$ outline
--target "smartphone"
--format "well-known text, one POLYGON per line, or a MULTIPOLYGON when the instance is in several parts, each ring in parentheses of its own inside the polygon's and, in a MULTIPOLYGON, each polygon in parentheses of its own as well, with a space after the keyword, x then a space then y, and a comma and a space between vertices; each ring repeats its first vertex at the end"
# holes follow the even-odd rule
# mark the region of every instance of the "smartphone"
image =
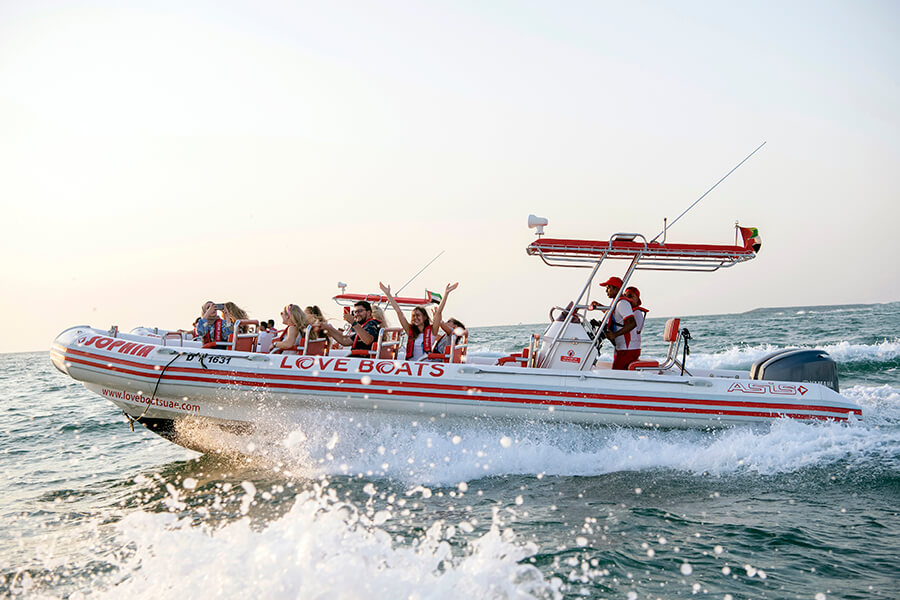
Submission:
POLYGON ((224 303, 216 303, 214 307, 218 310, 224 310, 225 307, 224 303))
POLYGON ((351 313, 351 309, 348 305, 343 308, 343 312, 345 316, 350 314, 351 313))

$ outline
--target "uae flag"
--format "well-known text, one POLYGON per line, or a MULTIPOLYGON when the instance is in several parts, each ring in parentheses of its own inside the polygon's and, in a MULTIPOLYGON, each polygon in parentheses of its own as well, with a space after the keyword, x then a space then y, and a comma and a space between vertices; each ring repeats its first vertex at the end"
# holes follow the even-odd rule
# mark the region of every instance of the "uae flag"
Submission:
POLYGON ((441 299, 442 299, 442 295, 435 292, 432 292, 426 289, 426 296, 430 303, 440 303, 441 299))
POLYGON ((745 248, 752 248, 755 252, 759 252, 761 245, 761 238, 757 228, 753 227, 739 227, 745 248))

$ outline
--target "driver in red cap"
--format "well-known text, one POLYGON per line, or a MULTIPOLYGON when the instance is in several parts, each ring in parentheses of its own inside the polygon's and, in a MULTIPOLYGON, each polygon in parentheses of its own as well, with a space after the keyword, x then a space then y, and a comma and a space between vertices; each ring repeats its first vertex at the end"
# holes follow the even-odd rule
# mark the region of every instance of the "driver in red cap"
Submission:
MULTIPOLYGON (((615 351, 612 369, 617 370, 626 370, 630 364, 640 357, 640 345, 639 336, 632 333, 637 324, 631 302, 623 296, 610 308, 611 312, 607 325, 605 334, 608 339, 614 342, 615 351)), ((606 287, 607 296, 611 299, 615 299, 623 285, 622 279, 614 276, 599 285, 606 287)), ((603 306, 596 302, 592 302, 590 306, 591 310, 603 306)))

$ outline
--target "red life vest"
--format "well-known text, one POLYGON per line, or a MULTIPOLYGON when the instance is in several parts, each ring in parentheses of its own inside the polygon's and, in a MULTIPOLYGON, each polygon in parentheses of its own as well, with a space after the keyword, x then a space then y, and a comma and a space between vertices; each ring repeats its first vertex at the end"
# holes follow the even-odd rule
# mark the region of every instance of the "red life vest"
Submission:
MULTIPOLYGON (((644 320, 646 319, 646 315, 650 310, 640 306, 640 300, 637 304, 629 298, 624 297, 622 298, 629 300, 632 306, 633 311, 640 311, 644 313, 644 320)), ((636 329, 636 334, 641 334, 642 326, 641 329, 636 329)))
MULTIPOLYGON (((432 328, 428 326, 422 335, 424 336, 423 341, 423 350, 426 355, 430 353, 432 348, 432 328)), ((408 340, 406 352, 406 360, 411 360, 414 352, 415 341, 418 337, 408 336, 408 340)))
MULTIPOLYGON (((359 335, 354 332, 354 338, 353 342, 351 346, 351 350, 370 350, 373 344, 376 342, 377 338, 373 339, 372 343, 367 344, 360 339, 359 335)), ((366 325, 370 322, 374 321, 380 325, 380 322, 373 318, 365 322, 360 326, 364 329, 366 325)))
POLYGON ((204 348, 214 345, 218 342, 223 341, 223 321, 221 318, 217 318, 213 326, 212 336, 210 331, 207 331, 202 338, 204 348))
POLYGON ((634 310, 633 306, 629 300, 622 295, 617 302, 610 307, 610 317, 608 323, 611 331, 615 331, 624 326, 624 323, 619 323, 614 320, 615 314, 615 309, 619 302, 625 301, 632 306, 632 310, 634 310))
MULTIPOLYGON (((610 315, 608 325, 610 331, 615 332, 624 327, 624 323, 619 323, 614 320, 615 314, 615 310, 619 302, 626 301, 631 308, 633 313, 634 308, 632 303, 624 296, 620 296, 619 300, 610 306, 610 315)), ((624 342, 627 348, 631 341, 631 332, 629 332, 624 334, 624 342)), ((626 317, 625 320, 626 322, 629 317, 626 317)), ((616 350, 616 352, 621 352, 621 350, 616 350)))

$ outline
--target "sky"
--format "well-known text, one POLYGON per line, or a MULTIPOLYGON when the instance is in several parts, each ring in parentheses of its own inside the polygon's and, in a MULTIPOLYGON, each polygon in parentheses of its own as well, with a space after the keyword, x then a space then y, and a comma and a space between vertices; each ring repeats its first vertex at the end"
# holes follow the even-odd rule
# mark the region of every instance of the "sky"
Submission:
MULTIPOLYGON (((667 232, 672 242, 733 243, 735 222, 759 228, 764 245, 756 260, 714 273, 640 273, 633 279, 653 317, 742 312, 759 307, 900 301, 898 206, 900 151, 900 5, 895 2, 612 2, 598 1, 312 2, 3 0, 0 12, 0 311, 9 318, 0 336, 0 352, 47 350, 56 334, 73 325, 189 327, 205 300, 233 301, 258 318, 276 318, 284 304, 318 304, 335 319, 341 312, 331 299, 342 280, 351 292, 373 292, 381 280, 397 289, 440 252, 445 252, 403 292, 414 296, 459 281, 446 310, 470 326, 545 322, 550 306, 565 304, 581 291, 587 271, 549 267, 523 250, 535 237, 525 224, 530 213, 549 218, 548 237, 607 239, 615 232, 639 232, 651 238, 763 141, 766 145, 667 232)), ((622 274, 624 263, 607 263, 599 276, 622 274)))

